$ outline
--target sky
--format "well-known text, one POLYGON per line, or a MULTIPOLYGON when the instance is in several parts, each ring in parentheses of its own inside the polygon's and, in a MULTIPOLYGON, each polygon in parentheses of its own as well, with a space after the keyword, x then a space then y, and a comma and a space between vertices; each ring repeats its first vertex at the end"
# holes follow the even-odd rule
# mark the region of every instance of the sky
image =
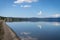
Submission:
POLYGON ((60 17, 60 0, 0 0, 0 16, 11 17, 60 17))

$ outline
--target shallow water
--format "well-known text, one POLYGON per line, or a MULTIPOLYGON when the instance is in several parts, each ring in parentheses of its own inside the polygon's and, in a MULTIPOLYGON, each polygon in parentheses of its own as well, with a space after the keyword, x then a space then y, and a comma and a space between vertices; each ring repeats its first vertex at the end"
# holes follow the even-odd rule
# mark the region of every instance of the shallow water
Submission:
POLYGON ((60 40, 60 23, 58 22, 9 22, 11 23, 7 23, 10 27, 11 28, 15 31, 18 36, 23 40, 60 40))

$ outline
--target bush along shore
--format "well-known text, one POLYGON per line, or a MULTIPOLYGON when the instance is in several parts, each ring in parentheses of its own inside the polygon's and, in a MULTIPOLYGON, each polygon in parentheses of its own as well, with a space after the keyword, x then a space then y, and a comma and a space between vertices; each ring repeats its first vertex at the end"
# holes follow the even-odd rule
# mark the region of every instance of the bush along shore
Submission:
POLYGON ((0 20, 0 40, 21 40, 11 28, 9 28, 9 27, 5 22, 4 20, 0 20))

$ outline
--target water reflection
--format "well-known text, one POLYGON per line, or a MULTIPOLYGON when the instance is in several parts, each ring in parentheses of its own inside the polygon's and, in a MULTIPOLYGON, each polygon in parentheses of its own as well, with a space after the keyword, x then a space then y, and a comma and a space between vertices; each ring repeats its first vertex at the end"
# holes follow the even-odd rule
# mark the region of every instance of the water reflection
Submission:
POLYGON ((42 26, 41 25, 37 25, 38 27, 38 28, 42 29, 42 26))
POLYGON ((7 23, 17 34, 22 40, 56 40, 60 39, 60 23, 58 22, 16 22, 12 23, 7 23), (40 29, 41 29, 41 30, 40 31, 40 29))
POLYGON ((25 36, 21 36, 21 40, 37 40, 37 38, 34 38, 28 35, 32 33, 27 32, 23 32, 20 34, 25 36))
POLYGON ((32 33, 26 32, 22 32, 21 35, 24 35, 22 34, 27 35, 32 33))
POLYGON ((38 27, 41 28, 43 24, 44 25, 49 25, 60 26, 60 22, 37 22, 38 27))
POLYGON ((37 38, 27 37, 29 38, 23 38, 20 40, 37 40, 37 38))
POLYGON ((53 25, 58 26, 60 26, 60 22, 53 22, 53 25))

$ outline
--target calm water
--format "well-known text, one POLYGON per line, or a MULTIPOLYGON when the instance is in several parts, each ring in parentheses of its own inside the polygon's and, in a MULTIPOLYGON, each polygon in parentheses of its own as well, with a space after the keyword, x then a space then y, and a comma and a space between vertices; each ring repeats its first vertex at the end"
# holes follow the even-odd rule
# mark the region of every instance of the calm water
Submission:
POLYGON ((56 22, 9 22, 11 23, 7 23, 10 27, 11 28, 15 31, 18 36, 23 40, 60 40, 60 23, 56 22))

